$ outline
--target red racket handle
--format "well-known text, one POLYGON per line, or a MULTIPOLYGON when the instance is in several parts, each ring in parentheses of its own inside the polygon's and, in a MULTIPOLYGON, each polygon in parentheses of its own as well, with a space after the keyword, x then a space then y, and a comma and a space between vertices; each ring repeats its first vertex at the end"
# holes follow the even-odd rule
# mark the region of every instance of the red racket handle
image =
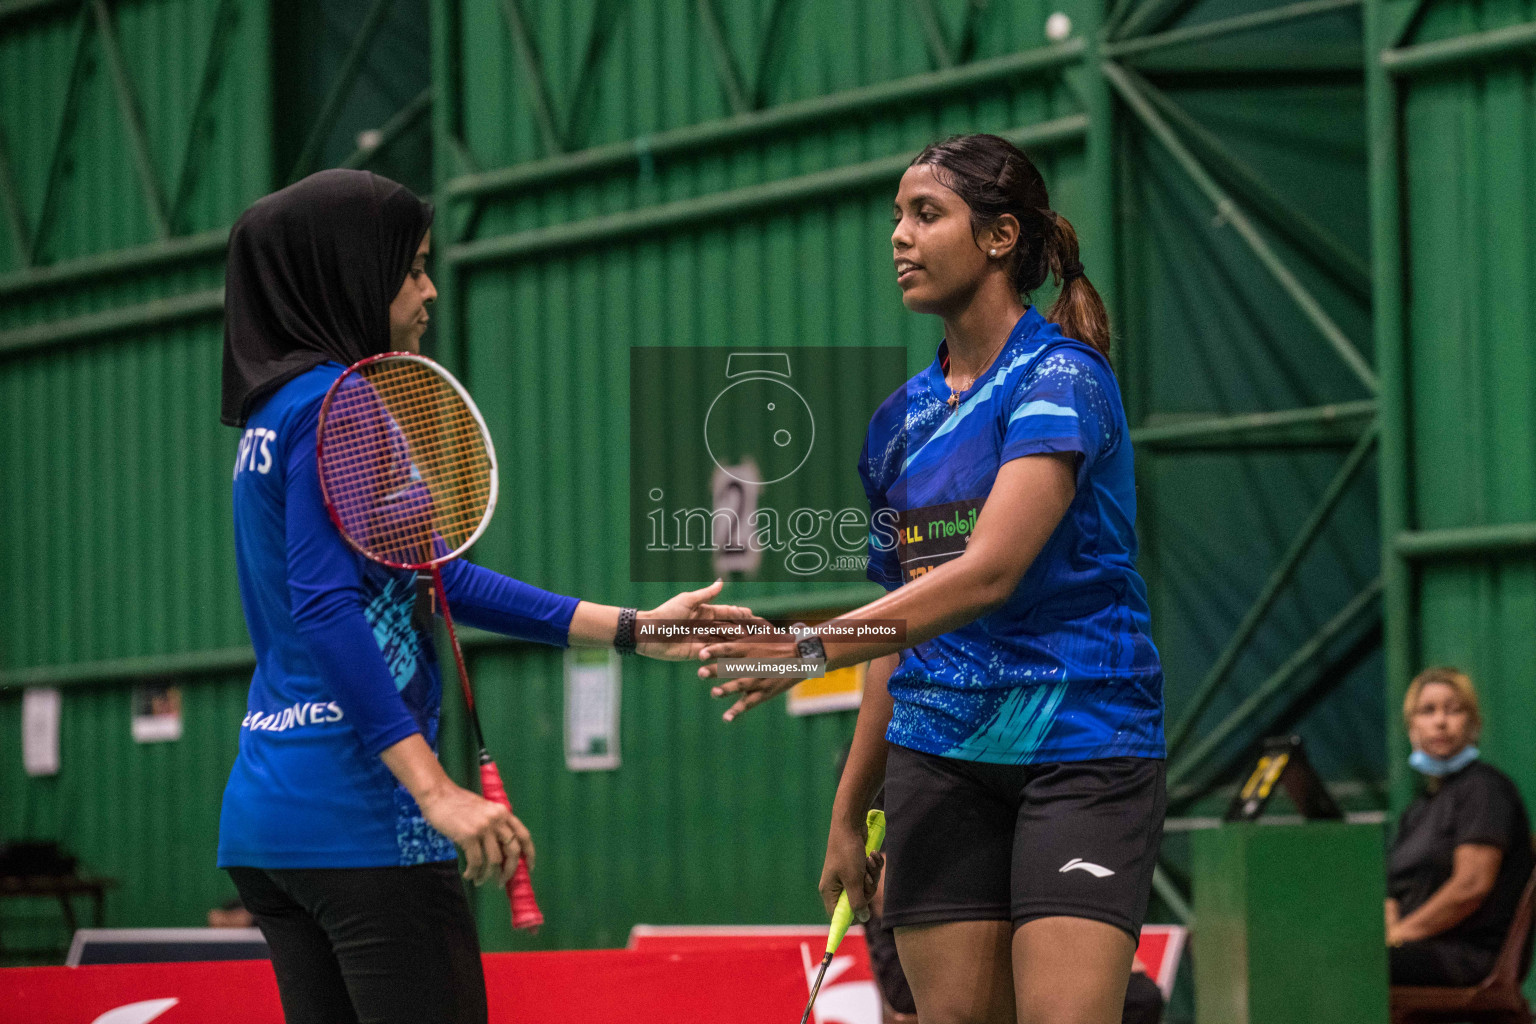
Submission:
MULTIPOLYGON (((512 924, 515 929, 526 930, 535 930, 544 923, 544 917, 537 904, 526 860, 520 855, 518 865, 506 888, 510 904, 512 924)), ((482 795, 487 799, 499 803, 511 811, 511 805, 497 767, 493 761, 485 757, 480 766, 482 795)))

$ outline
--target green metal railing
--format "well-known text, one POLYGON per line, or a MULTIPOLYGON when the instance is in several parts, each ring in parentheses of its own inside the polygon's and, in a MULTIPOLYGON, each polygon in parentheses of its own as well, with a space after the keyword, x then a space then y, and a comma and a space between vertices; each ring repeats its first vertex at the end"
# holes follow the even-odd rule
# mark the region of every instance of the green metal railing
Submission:
MULTIPOLYGON (((905 153, 824 171, 647 208, 453 245, 445 253, 446 262, 464 267, 535 256, 596 243, 611 244, 650 233, 678 229, 728 217, 743 216, 784 205, 808 202, 895 181, 912 159, 905 153)), ((1018 144, 1041 148, 1082 139, 1089 123, 1085 115, 1071 115, 1048 122, 1001 133, 1018 144)))
POLYGON ((1443 69, 1463 67, 1492 58, 1505 58, 1519 56, 1536 47, 1536 23, 1525 23, 1454 38, 1381 51, 1380 66, 1395 76, 1409 76, 1443 69))
POLYGON ((499 169, 447 178, 439 190, 448 199, 499 194, 565 182, 582 176, 638 170, 644 165, 816 125, 826 121, 867 117, 895 107, 928 102, 998 86, 1028 76, 1057 71, 1082 59, 1086 45, 1081 38, 936 72, 901 79, 680 128, 499 169))
POLYGON ((177 323, 223 316, 223 288, 218 288, 176 296, 11 330, 0 331, 0 356, 16 355, 40 349, 91 341, 110 336, 158 329, 177 323))
POLYGON ((1487 558, 1505 555, 1536 552, 1536 522, 1516 523, 1400 532, 1393 539, 1393 547, 1397 555, 1409 561, 1422 561, 1457 558, 1487 558))

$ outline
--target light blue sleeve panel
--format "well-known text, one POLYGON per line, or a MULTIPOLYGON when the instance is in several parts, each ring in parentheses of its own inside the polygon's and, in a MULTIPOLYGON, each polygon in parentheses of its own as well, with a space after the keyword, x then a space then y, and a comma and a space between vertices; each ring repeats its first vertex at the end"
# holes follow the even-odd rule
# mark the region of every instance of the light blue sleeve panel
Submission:
POLYGON ((1016 386, 1007 414, 1000 462, 1037 454, 1071 452, 1081 456, 1077 469, 1077 486, 1081 490, 1090 469, 1118 446, 1120 439, 1115 406, 1119 397, 1107 375, 1112 373, 1102 360, 1072 346, 1048 353, 1016 386))

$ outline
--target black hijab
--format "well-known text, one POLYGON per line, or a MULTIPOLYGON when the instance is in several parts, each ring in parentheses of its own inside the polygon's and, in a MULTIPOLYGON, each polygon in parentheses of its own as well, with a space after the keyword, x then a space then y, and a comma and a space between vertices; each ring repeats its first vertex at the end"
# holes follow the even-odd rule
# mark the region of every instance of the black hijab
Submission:
POLYGON ((226 425, 243 426, 254 404, 292 379, 328 359, 347 365, 390 348, 389 306, 401 287, 433 217, 433 207, 397 183, 367 171, 336 169, 318 172, 255 202, 237 221, 231 231, 227 253, 221 419, 226 425))

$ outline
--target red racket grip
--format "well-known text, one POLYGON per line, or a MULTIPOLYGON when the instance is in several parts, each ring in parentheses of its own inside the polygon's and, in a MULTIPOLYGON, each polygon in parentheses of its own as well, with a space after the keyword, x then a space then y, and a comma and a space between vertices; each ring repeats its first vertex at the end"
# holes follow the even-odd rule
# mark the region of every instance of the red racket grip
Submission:
MULTIPOLYGON (((520 855, 518 865, 506 888, 510 904, 512 924, 515 929, 526 930, 535 930, 544 923, 544 917, 537 904, 526 860, 520 855)), ((497 767, 493 761, 486 759, 480 765, 482 795, 487 799, 501 804, 511 811, 511 805, 497 767)))

